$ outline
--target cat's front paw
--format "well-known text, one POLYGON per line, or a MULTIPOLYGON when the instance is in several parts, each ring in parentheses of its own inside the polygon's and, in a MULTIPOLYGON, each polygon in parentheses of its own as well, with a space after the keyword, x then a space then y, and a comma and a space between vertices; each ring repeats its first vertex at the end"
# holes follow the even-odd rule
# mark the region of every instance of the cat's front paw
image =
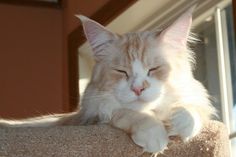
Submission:
POLYGON ((148 152, 155 153, 163 151, 167 146, 169 140, 168 137, 167 133, 164 127, 160 124, 157 124, 149 128, 141 129, 141 128, 132 133, 132 135, 131 137, 135 143, 143 148, 145 152, 148 152))
POLYGON ((114 127, 119 128, 127 132, 127 133, 131 134, 131 138, 133 139, 134 143, 140 146, 145 150, 143 151, 154 153, 162 151, 167 145, 169 140, 168 138, 167 131, 166 131, 162 122, 151 115, 142 113, 128 109, 120 109, 113 112, 113 117, 111 121, 111 123, 114 127))
POLYGON ((185 141, 193 137, 200 131, 202 124, 201 125, 201 120, 199 115, 196 111, 192 110, 188 110, 184 108, 181 107, 176 109, 171 116, 170 123, 170 128, 168 134, 170 136, 174 136, 178 135, 179 136, 185 141))

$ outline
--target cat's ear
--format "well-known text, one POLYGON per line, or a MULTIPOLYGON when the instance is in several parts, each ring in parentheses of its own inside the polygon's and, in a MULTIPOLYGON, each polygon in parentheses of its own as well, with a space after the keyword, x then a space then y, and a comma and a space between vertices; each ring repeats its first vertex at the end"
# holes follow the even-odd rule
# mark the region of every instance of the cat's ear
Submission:
POLYGON ((103 49, 105 44, 112 41, 115 35, 111 32, 108 30, 103 26, 95 21, 88 18, 82 15, 76 15, 76 17, 77 17, 81 20, 83 27, 85 35, 91 47, 92 47, 95 58, 99 56, 104 54, 99 54, 102 50, 103 49))
POLYGON ((175 21, 168 27, 160 33, 160 40, 166 43, 170 44, 175 47, 186 47, 187 41, 189 35, 192 22, 192 14, 195 7, 196 6, 192 7, 185 12, 175 21))

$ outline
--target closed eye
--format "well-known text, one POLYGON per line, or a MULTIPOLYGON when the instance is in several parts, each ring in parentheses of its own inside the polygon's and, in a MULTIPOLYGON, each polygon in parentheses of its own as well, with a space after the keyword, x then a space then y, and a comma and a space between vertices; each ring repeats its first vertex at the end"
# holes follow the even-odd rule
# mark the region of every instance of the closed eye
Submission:
POLYGON ((149 77, 152 71, 153 72, 159 69, 160 67, 161 66, 157 66, 157 67, 149 69, 148 74, 149 77))
POLYGON ((127 78, 128 80, 129 77, 127 72, 123 70, 116 69, 114 70, 125 75, 127 78))

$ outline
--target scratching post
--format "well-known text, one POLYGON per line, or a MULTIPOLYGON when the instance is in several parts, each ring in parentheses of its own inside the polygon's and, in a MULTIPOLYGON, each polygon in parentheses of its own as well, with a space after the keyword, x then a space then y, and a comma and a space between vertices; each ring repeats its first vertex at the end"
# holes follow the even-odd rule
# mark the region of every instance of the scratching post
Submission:
MULTIPOLYGON (((89 126, 63 126, 47 128, 0 128, 0 157, 66 157, 140 157, 150 156, 150 154, 143 154, 141 148, 135 145, 129 137, 122 131, 111 127, 107 125, 93 125, 89 126)), ((185 144, 181 143, 177 143, 170 145, 168 149, 164 151, 164 155, 159 153, 158 157, 210 157, 229 157, 229 144, 227 130, 223 123, 214 121, 210 121, 204 128, 200 134, 185 144)))

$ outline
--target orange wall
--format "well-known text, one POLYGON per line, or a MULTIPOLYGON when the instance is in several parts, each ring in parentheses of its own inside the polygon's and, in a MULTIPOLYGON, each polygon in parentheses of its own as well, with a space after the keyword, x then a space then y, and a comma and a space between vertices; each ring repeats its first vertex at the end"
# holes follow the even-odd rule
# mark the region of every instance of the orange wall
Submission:
POLYGON ((93 14, 110 0, 86 0, 65 0, 62 9, 39 7, 11 5, 0 3, 0 117, 9 118, 21 118, 46 114, 64 112, 70 110, 69 76, 68 69, 69 67, 68 56, 70 52, 68 52, 68 35, 76 29, 80 23, 74 14, 82 14, 90 17, 93 14))
POLYGON ((62 16, 60 10, 46 8, 28 7, 0 4, 0 117, 15 117, 13 118, 30 116, 63 111, 63 102, 62 98, 63 92, 62 73, 62 28, 62 16))

